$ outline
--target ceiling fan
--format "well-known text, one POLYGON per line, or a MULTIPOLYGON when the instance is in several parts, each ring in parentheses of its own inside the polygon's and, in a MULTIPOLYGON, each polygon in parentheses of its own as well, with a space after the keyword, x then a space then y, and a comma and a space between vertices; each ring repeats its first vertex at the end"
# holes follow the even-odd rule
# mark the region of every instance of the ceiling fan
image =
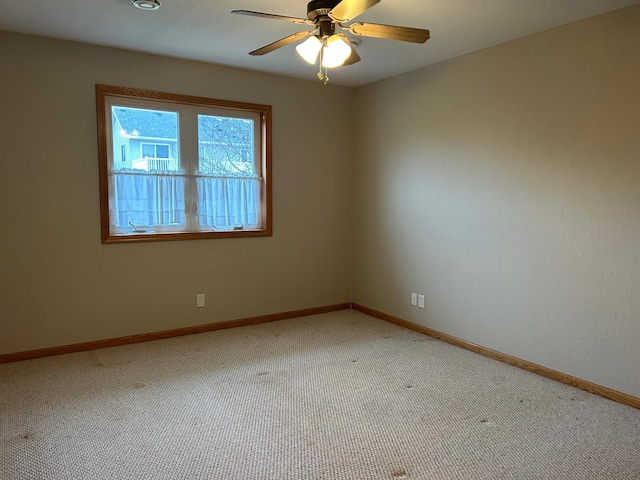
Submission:
POLYGON ((336 27, 357 36, 371 37, 404 41, 416 43, 425 43, 429 38, 429 31, 424 29, 360 22, 348 23, 376 4, 381 0, 312 0, 307 5, 307 19, 246 10, 233 10, 231 13, 285 21, 301 25, 312 25, 313 29, 295 33, 253 51, 249 55, 263 55, 294 42, 305 41, 295 46, 298 53, 307 63, 314 64, 320 57, 318 78, 326 84, 328 80, 327 69, 343 65, 351 65, 361 60, 352 43, 344 33, 336 33, 336 27), (321 73, 325 66, 325 74, 321 73))

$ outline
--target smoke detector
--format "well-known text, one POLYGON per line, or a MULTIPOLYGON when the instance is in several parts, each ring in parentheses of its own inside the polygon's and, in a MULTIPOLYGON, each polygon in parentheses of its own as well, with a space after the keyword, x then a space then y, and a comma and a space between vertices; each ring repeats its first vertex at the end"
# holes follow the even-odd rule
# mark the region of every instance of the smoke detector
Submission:
POLYGON ((133 5, 138 8, 144 10, 150 11, 151 10, 157 10, 161 5, 161 4, 159 0, 131 0, 133 5))

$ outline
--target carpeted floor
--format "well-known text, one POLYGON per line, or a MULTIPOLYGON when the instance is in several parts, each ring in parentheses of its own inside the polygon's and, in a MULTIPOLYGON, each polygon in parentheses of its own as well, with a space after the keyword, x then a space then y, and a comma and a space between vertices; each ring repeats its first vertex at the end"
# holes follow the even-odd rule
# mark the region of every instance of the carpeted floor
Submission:
POLYGON ((0 365, 0 478, 5 479, 346 479, 640 479, 640 411, 518 369, 351 310, 332 313, 127 346, 0 365))

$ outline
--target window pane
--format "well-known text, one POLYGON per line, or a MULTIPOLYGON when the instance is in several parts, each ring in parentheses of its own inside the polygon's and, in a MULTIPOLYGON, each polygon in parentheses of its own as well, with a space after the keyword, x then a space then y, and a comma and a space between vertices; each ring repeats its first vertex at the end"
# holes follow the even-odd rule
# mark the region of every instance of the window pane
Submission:
POLYGON ((156 145, 156 158, 164 158, 168 159, 169 157, 169 146, 167 145, 156 145))
POLYGON ((113 214, 112 226, 125 229, 129 233, 151 233, 155 227, 171 227, 185 225, 184 179, 181 175, 153 174, 146 175, 130 172, 114 172, 113 191, 113 214))
POLYGON ((155 156, 155 152, 154 145, 152 144, 142 144, 142 152, 141 157, 154 158, 155 156))
POLYGON ((178 154, 178 113, 169 111, 156 110, 128 107, 112 106, 113 162, 113 170, 133 169, 147 171, 180 171, 180 164, 178 154), (121 154, 126 150, 132 153, 129 158, 121 154))
POLYGON ((169 175, 165 172, 178 172, 179 168, 178 156, 178 116, 176 112, 119 106, 112 106, 113 179, 111 197, 112 218, 111 226, 129 233, 150 233, 154 228, 181 226, 185 224, 184 179, 179 175, 169 175), (128 150, 132 155, 125 155, 128 150))
POLYGON ((248 119, 206 115, 198 115, 198 145, 200 154, 199 163, 199 173, 215 176, 226 177, 256 177, 254 160, 254 120, 248 119))
POLYGON ((198 203, 200 207, 198 213, 200 225, 204 227, 211 227, 217 230, 233 229, 237 227, 260 228, 260 179, 249 177, 229 177, 205 176, 197 178, 198 198, 198 203))

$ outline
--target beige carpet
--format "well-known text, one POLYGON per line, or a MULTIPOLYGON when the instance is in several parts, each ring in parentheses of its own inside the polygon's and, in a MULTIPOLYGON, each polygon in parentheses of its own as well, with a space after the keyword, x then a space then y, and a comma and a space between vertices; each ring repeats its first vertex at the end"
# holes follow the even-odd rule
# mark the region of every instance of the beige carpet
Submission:
POLYGON ((450 479, 640 479, 640 411, 607 400, 478 355, 354 311, 344 311, 115 348, 0 365, 0 478, 7 479, 450 479))

